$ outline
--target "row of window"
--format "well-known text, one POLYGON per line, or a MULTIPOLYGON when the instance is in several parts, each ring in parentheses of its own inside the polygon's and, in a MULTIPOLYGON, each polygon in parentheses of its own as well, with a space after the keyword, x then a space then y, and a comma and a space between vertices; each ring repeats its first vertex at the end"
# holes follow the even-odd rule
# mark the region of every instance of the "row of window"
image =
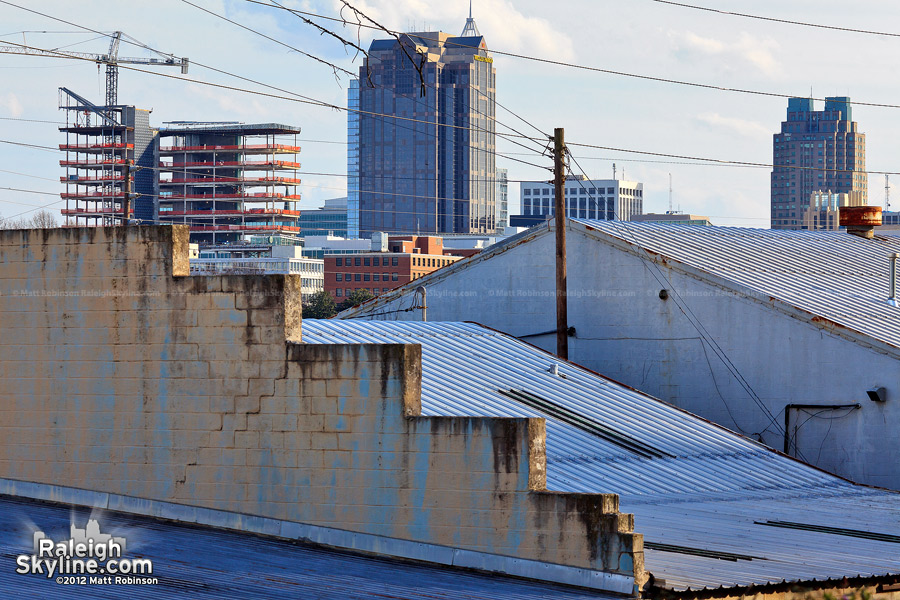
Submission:
POLYGON ((398 266, 399 262, 397 257, 360 257, 356 257, 336 258, 336 267, 347 266, 398 266))
POLYGON ((367 273, 360 274, 360 273, 353 274, 349 273, 345 274, 341 273, 336 273, 336 281, 340 282, 343 281, 358 281, 356 282, 364 281, 369 282, 371 277, 371 281, 377 282, 380 281, 398 281, 399 275, 397 272, 391 274, 385 273, 380 274, 376 273, 371 274, 367 273))
MULTIPOLYGON (((357 292, 361 289, 365 289, 374 295, 376 295, 390 291, 391 288, 356 288, 357 292)), ((341 288, 335 290, 335 297, 349 297, 354 290, 352 289, 339 289, 341 288)))
POLYGON ((454 261, 453 260, 430 257, 413 257, 412 262, 413 266, 434 267, 443 267, 454 261))

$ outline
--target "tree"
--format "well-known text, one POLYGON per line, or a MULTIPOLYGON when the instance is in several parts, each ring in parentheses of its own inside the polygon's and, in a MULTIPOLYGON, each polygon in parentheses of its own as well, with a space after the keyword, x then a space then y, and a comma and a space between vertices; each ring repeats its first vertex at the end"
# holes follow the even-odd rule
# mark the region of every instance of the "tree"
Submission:
POLYGON ((0 217, 0 229, 25 229, 48 228, 55 228, 59 226, 58 222, 54 214, 45 210, 40 210, 31 217, 27 218, 11 219, 0 217))
POLYGON ((337 308, 338 312, 357 306, 375 297, 368 290, 362 289, 355 289, 337 308))
POLYGON ((316 293, 310 298, 309 302, 304 304, 302 308, 302 314, 303 318, 316 319, 327 319, 333 317, 337 312, 336 304, 330 293, 324 290, 316 293))
POLYGON ((27 221, 31 228, 55 228, 59 226, 56 216, 50 212, 45 210, 41 210, 36 213, 27 221))

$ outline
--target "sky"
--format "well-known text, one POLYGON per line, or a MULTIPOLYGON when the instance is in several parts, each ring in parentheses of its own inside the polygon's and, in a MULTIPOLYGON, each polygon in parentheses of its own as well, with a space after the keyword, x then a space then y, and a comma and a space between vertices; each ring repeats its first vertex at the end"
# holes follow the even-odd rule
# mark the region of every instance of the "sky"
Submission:
MULTIPOLYGON (((780 2, 769 0, 696 0, 698 6, 781 19, 891 33, 887 36, 820 29, 697 10, 652 0, 512 0, 473 0, 473 16, 490 49, 603 70, 717 86, 799 96, 849 96, 857 102, 900 104, 894 65, 900 49, 900 12, 887 0, 850 3, 828 0, 780 2)), ((346 111, 208 86, 204 82, 296 98, 295 93, 345 108, 348 78, 297 51, 313 55, 356 73, 363 58, 286 11, 261 5, 271 0, 189 0, 193 3, 293 47, 296 51, 222 20, 182 0, 124 3, 117 0, 10 0, 14 3, 73 23, 68 25, 0 2, 0 40, 38 47, 104 54, 109 40, 77 27, 82 26, 104 33, 120 30, 151 47, 192 60, 187 76, 170 67, 147 67, 157 75, 119 69, 119 102, 152 110, 152 125, 175 120, 273 122, 301 126, 303 172, 338 174, 334 176, 303 174, 301 208, 312 208, 346 193, 346 111), (205 68, 200 64, 272 86, 278 91, 205 68)), ((787 99, 686 86, 495 54, 498 102, 519 116, 498 108, 498 130, 509 126, 534 137, 563 126, 568 143, 617 148, 609 150, 569 145, 579 164, 592 178, 612 178, 614 162, 619 176, 644 183, 644 213, 668 210, 670 174, 674 209, 709 216, 716 225, 769 227, 769 169, 699 164, 696 160, 631 153, 622 150, 768 164, 772 161, 772 137, 786 116, 787 99)), ((105 73, 93 63, 0 53, 0 139, 56 148, 63 140, 58 88, 65 87, 102 104, 105 73)), ((54 211, 65 206, 59 199, 62 152, 0 143, 0 189, 0 199, 0 217, 28 216, 38 206, 54 211)), ((347 0, 389 29, 405 31, 440 30, 459 35, 469 10, 468 0, 347 0)), ((853 116, 866 136, 868 170, 900 172, 900 108, 853 107, 853 116)), ((498 139, 498 167, 508 168, 510 180, 550 179, 551 159, 498 139), (522 164, 510 158, 546 165, 547 169, 522 164)), ((280 0, 281 5, 330 17, 340 16, 341 0, 280 0)), ((337 23, 319 21, 340 34, 363 45, 386 35, 337 23)), ((884 205, 884 175, 869 175, 869 204, 884 205)), ((149 57, 145 50, 122 43, 119 56, 149 57)), ((518 213, 519 184, 510 183, 511 214, 518 213)))

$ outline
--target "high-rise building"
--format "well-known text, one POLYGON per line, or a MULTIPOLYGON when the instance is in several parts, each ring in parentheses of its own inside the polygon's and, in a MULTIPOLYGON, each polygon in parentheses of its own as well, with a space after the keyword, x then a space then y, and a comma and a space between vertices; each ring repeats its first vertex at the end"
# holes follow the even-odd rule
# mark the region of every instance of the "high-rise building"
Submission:
POLYGON ((503 168, 496 168, 496 185, 497 185, 495 202, 496 202, 495 212, 496 224, 496 231, 501 233, 509 226, 508 193, 508 170, 503 168))
POLYGON ((126 179, 129 161, 136 167, 144 167, 132 171, 132 192, 131 217, 150 222, 155 218, 155 200, 157 193, 154 159, 157 132, 149 124, 149 111, 125 105, 97 106, 68 88, 60 88, 60 108, 65 111, 66 123, 60 130, 66 134, 65 143, 59 146, 66 154, 59 164, 67 169, 61 180, 67 187, 61 195, 67 206, 61 211, 68 223, 78 226, 95 225, 104 226, 120 223, 123 217, 126 179))
POLYGON ((294 174, 301 168, 296 156, 301 152, 296 140, 301 128, 277 124, 176 122, 160 130, 159 136, 166 139, 159 147, 159 219, 164 222, 181 223, 190 225, 191 241, 205 245, 237 242, 248 234, 299 234, 297 223, 300 214, 296 207, 300 197, 296 187, 302 182, 294 174))
POLYGON ((359 80, 351 80, 348 90, 348 144, 347 167, 348 174, 347 223, 347 237, 351 239, 358 239, 360 232, 359 158, 360 144, 360 93, 359 80))
MULTIPOLYGON (((610 180, 592 180, 583 175, 567 175, 565 183, 565 196, 567 217, 600 220, 631 220, 633 216, 643 214, 643 183, 616 179, 610 180)), ((540 223, 555 213, 555 191, 553 182, 541 181, 533 181, 520 183, 522 214, 510 217, 510 225, 517 227, 529 227, 540 223)))
POLYGON ((485 42, 470 16, 461 37, 439 32, 405 33, 394 39, 373 41, 359 76, 359 207, 360 235, 365 238, 375 231, 398 233, 491 233, 495 227, 495 70, 485 42))
POLYGON ((347 197, 342 198, 326 199, 323 206, 315 209, 301 209, 298 224, 300 228, 299 236, 304 238, 311 236, 329 236, 349 237, 348 232, 348 209, 349 201, 347 197))
POLYGON ((855 204, 867 205, 867 176, 865 170, 865 134, 859 133, 857 123, 853 121, 849 97, 826 97, 825 111, 814 111, 812 98, 789 98, 787 120, 781 123, 781 132, 774 135, 773 150, 773 169, 771 177, 771 227, 777 229, 804 229, 804 212, 810 205, 810 199, 814 193, 849 194, 855 204))

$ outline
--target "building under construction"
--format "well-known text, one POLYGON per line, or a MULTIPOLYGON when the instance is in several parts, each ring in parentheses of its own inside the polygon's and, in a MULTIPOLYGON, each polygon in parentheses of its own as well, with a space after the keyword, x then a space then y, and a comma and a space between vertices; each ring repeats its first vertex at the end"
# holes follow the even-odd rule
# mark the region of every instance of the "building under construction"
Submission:
POLYGON ((59 128, 66 136, 65 143, 58 145, 65 153, 65 158, 59 162, 66 170, 61 180, 66 186, 61 196, 67 203, 62 212, 68 225, 113 225, 123 218, 127 183, 131 184, 131 216, 138 220, 152 222, 155 218, 156 209, 154 200, 157 194, 155 165, 156 133, 149 123, 149 111, 125 105, 97 106, 71 90, 60 88, 60 107, 65 113, 66 124, 59 128), (129 164, 136 167, 129 172, 129 164))
POLYGON ((300 214, 297 206, 300 196, 296 187, 302 182, 295 175, 300 168, 297 156, 300 151, 296 138, 301 128, 277 124, 260 124, 173 122, 159 131, 159 219, 164 222, 190 224, 191 241, 204 245, 237 242, 246 234, 271 233, 297 234, 300 214))

